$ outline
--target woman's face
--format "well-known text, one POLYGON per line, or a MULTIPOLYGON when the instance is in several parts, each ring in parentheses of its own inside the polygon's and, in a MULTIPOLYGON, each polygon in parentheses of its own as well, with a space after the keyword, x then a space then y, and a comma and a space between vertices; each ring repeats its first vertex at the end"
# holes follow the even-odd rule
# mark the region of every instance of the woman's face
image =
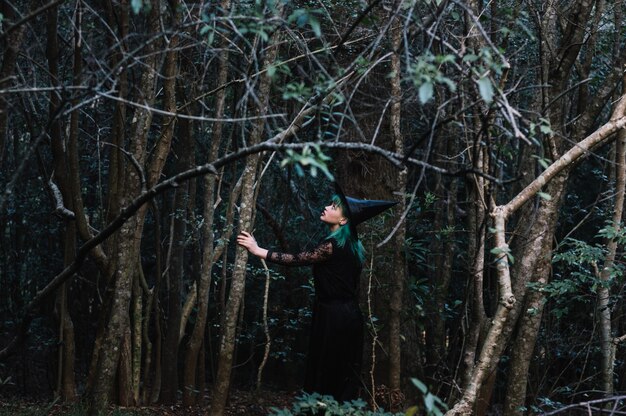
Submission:
POLYGON ((325 207, 320 218, 322 221, 332 227, 341 225, 346 224, 347 220, 344 216, 341 208, 334 203, 332 203, 325 207))

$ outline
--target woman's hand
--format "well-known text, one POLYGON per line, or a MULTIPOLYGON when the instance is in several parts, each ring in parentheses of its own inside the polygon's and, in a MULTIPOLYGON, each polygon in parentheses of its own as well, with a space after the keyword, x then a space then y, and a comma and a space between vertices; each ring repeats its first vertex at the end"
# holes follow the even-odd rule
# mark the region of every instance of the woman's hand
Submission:
POLYGON ((252 254, 256 256, 261 256, 261 250, 256 241, 254 237, 249 233, 243 230, 237 237, 237 243, 241 246, 245 248, 252 254))

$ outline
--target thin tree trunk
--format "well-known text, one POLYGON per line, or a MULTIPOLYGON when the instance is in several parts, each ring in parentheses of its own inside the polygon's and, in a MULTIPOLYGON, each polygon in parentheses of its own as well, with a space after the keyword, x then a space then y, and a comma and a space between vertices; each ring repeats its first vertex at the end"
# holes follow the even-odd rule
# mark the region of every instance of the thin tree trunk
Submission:
MULTIPOLYGON (((107 203, 106 212, 106 222, 108 223, 116 217, 121 209, 120 200, 125 181, 125 156, 123 152, 126 136, 127 110, 126 105, 123 101, 115 102, 112 124, 112 133, 109 137, 109 141, 112 145, 110 149, 107 203)), ((129 0, 121 0, 114 5, 112 0, 105 0, 104 3, 107 22, 110 27, 117 27, 118 31, 117 37, 122 41, 117 40, 115 36, 107 35, 108 45, 113 51, 110 62, 111 68, 119 68, 117 79, 118 91, 118 96, 124 100, 127 99, 129 82, 127 66, 121 64, 127 52, 126 39, 129 32, 129 0)), ((109 245, 115 248, 115 235, 109 245)), ((113 255, 112 262, 118 260, 113 255)))
MULTIPOLYGON (((474 175, 472 178, 469 198, 471 202, 468 212, 468 228, 470 239, 468 245, 468 257, 471 262, 469 266, 470 274, 469 295, 466 320, 468 329, 466 336, 462 357, 464 368, 462 375, 463 385, 467 385, 470 379, 473 368, 475 364, 476 353, 479 346, 479 338, 484 328, 487 317, 485 311, 483 296, 483 290, 485 259, 485 235, 487 228, 486 223, 487 219, 486 212, 486 181, 482 176, 474 175)), ((473 161, 474 169, 479 172, 487 171, 486 163, 484 154, 485 150, 483 146, 479 146, 477 154, 473 161)))
MULTIPOLYGON (((81 183, 79 159, 80 114, 80 110, 74 110, 70 116, 70 120, 67 149, 68 153, 68 161, 67 170, 69 178, 67 183, 71 188, 71 194, 73 202, 72 210, 75 214, 75 221, 77 230, 80 238, 86 241, 93 237, 85 212, 82 194, 83 194, 81 183)), ((82 36, 82 2, 77 2, 75 13, 74 32, 73 75, 73 85, 81 85, 83 66, 82 45, 83 41, 82 36)), ((98 267, 101 274, 107 275, 109 262, 102 245, 99 245, 90 251, 90 257, 94 260, 98 267)), ((72 105, 78 107, 81 97, 76 97, 71 101, 72 105)))
POLYGON ((59 353, 57 395, 63 402, 72 402, 76 400, 77 396, 75 378, 75 340, 74 327, 67 305, 67 288, 70 282, 66 282, 59 290, 57 297, 57 306, 59 321, 59 353))
POLYGON ((152 376, 153 348, 153 344, 150 338, 149 333, 150 322, 153 309, 153 304, 155 301, 155 289, 148 289, 147 283, 144 276, 142 268, 138 268, 139 278, 141 282, 140 286, 142 287, 144 294, 147 298, 143 303, 142 318, 141 322, 142 326, 141 332, 143 341, 142 343, 144 352, 143 357, 143 365, 141 369, 143 376, 144 383, 141 383, 141 375, 140 378, 140 398, 139 403, 146 404, 150 403, 150 390, 154 383, 149 381, 154 379, 152 376))
MULTIPOLYGON (((211 404, 210 414, 214 416, 221 416, 224 412, 229 389, 232 367, 234 360, 236 329, 244 291, 248 251, 238 246, 236 254, 231 285, 226 306, 218 359, 218 369, 215 384, 214 393, 211 404)), ((256 169, 260 158, 257 154, 248 158, 245 169, 240 204, 240 210, 239 230, 251 230, 252 226, 251 218, 254 205, 254 188, 256 169)), ((257 129, 262 129, 261 125, 257 129)), ((259 133, 256 137, 260 137, 259 133)))
POLYGON ((133 282, 133 295, 131 309, 132 335, 131 352, 131 378, 132 402, 136 405, 140 404, 140 393, 142 366, 143 341, 145 339, 143 335, 144 328, 143 321, 143 292, 140 283, 143 273, 141 269, 141 262, 137 260, 136 273, 133 282))
MULTIPOLYGON (((401 390, 402 361, 401 356, 401 325, 402 319, 404 283, 406 279, 405 248, 405 241, 406 227, 404 222, 398 229, 394 238, 393 261, 393 277, 391 295, 389 301, 390 314, 389 319, 389 385, 392 394, 401 390)), ((396 153, 400 155, 404 153, 404 139, 401 129, 401 106, 402 102, 401 79, 402 73, 400 55, 400 48, 402 40, 402 25, 397 24, 392 33, 392 40, 393 50, 398 51, 391 56, 391 70, 394 75, 391 79, 391 98, 393 102, 391 106, 390 125, 394 149, 396 153)), ((398 205, 398 212, 404 213, 406 206, 406 200, 404 196, 407 182, 407 169, 398 170, 395 190, 402 195, 398 205)), ((400 409, 389 409, 395 411, 400 409)))
MULTIPOLYGON (((75 377, 75 339, 74 325, 68 307, 67 292, 72 280, 69 280, 62 285, 57 295, 57 301, 56 308, 58 312, 59 326, 59 361, 58 366, 59 372, 58 376, 57 395, 65 402, 72 402, 77 399, 77 395, 75 377)), ((73 260, 76 250, 76 239, 75 235, 76 231, 74 224, 68 223, 65 230, 64 243, 64 264, 67 265, 73 260)))
MULTIPOLYGON (((600 346, 602 358, 601 365, 602 380, 601 389, 608 398, 614 394, 614 348, 610 299, 611 293, 611 281, 618 243, 616 239, 609 239, 606 243, 607 253, 599 277, 602 282, 598 289, 598 295, 597 314, 601 337, 600 346)), ((616 191, 612 224, 617 235, 622 227, 622 217, 624 205, 624 192, 626 171, 625 154, 626 130, 621 130, 616 144, 615 157, 616 180, 615 187, 616 191)))
MULTIPOLYGON (((210 410, 211 416, 221 416, 224 412, 230 386, 230 379, 234 357, 237 322, 242 303, 242 299, 245 287, 246 268, 248 257, 248 251, 238 246, 235 256, 231 286, 225 310, 218 359, 218 367, 210 410)), ((258 193, 254 189, 256 181, 257 171, 260 159, 260 153, 248 157, 243 174, 238 231, 252 231, 255 203, 255 198, 258 193)), ((261 77, 257 95, 259 100, 260 108, 256 108, 252 113, 263 115, 267 110, 271 82, 271 78, 266 74, 261 77)), ((264 128, 263 120, 256 120, 253 125, 247 145, 259 144, 264 128)), ((274 43, 269 49, 263 62, 264 67, 274 62, 278 53, 278 43, 274 43)), ((284 3, 278 3, 276 14, 281 15, 284 7, 284 3)), ((268 43, 271 44, 276 31, 268 43)))
MULTIPOLYGON (((172 257, 169 272, 167 329, 161 359, 163 371, 161 402, 165 404, 173 404, 177 401, 178 381, 178 355, 181 329, 183 280, 185 259, 185 249, 188 197, 188 182, 176 189, 173 216, 172 257)), ((181 138, 177 154, 180 156, 177 171, 182 171, 189 168, 190 152, 194 151, 193 140, 188 133, 181 138)))
MULTIPOLYGON (((197 380, 197 368, 199 355, 205 336, 209 298, 208 298, 211 281, 214 251, 214 232, 213 228, 216 196, 215 186, 217 178, 213 175, 208 175, 205 179, 204 210, 203 215, 205 222, 202 232, 204 236, 204 244, 202 252, 202 265, 198 287, 197 315, 192 334, 185 354, 183 400, 183 405, 192 405, 198 403, 198 392, 203 393, 197 380)), ((225 85, 228 77, 228 49, 225 44, 226 38, 222 43, 223 51, 220 57, 217 85, 225 85)), ((222 122, 216 122, 213 127, 213 137, 209 156, 210 160, 216 160, 222 140, 222 122)), ((226 94, 226 89, 221 89, 216 96, 216 103, 215 118, 219 120, 223 117, 224 113, 226 94)), ((222 0, 221 8, 226 14, 230 9, 230 0, 222 0)))
MULTIPOLYGON (((73 401, 76 397, 76 391, 74 370, 75 350, 74 327, 67 307, 67 290, 71 281, 67 281, 57 292, 56 310, 59 321, 59 342, 57 394, 64 400, 73 401)), ((54 179, 58 182, 58 186, 61 193, 61 203, 73 213, 73 201, 70 188, 70 179, 66 171, 67 159, 60 120, 52 120, 60 104, 60 98, 57 92, 53 91, 50 93, 49 116, 51 120, 50 139, 54 161, 54 179)), ((47 14, 47 36, 46 53, 51 84, 57 86, 59 85, 58 74, 58 65, 59 53, 57 29, 58 25, 58 7, 52 7, 47 14)), ((75 255, 76 247, 76 228, 73 223, 66 220, 61 237, 63 242, 64 252, 63 256, 65 265, 70 264, 75 255)))
MULTIPOLYGON (((132 373, 132 341, 131 326, 134 325, 131 316, 122 336, 120 348, 120 355, 118 363, 117 378, 118 385, 116 386, 117 396, 117 403, 122 406, 127 407, 131 407, 135 405, 133 398, 132 373)), ((129 289, 132 291, 132 285, 129 289)))

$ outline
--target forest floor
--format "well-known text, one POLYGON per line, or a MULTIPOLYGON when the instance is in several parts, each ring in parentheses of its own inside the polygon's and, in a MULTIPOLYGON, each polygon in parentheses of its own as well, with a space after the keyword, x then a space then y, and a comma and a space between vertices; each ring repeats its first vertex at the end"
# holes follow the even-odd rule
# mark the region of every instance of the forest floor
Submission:
MULTIPOLYGON (((245 415, 254 416, 268 415, 273 407, 281 409, 290 408, 299 392, 263 391, 259 394, 251 391, 235 391, 231 395, 225 414, 227 416, 245 415)), ((46 402, 39 401, 35 399, 9 398, 0 396, 0 416, 81 416, 85 414, 85 406, 81 404, 75 404, 71 405, 46 402)), ((203 416, 208 414, 208 399, 207 404, 202 406, 165 405, 145 406, 130 408, 114 407, 107 414, 112 416, 203 416)))

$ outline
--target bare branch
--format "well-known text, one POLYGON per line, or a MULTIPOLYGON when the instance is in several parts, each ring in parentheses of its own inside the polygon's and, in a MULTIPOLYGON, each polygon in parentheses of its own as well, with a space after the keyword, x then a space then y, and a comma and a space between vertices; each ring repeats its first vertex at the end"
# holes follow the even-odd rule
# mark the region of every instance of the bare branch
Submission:
MULTIPOLYGON (((570 166, 576 160, 590 151, 600 143, 604 141, 614 133, 620 129, 626 127, 626 116, 621 115, 621 117, 612 119, 583 140, 574 146, 550 166, 513 199, 502 208, 505 210, 505 216, 508 217, 533 196, 548 182, 559 173, 570 166)), ((620 105, 613 114, 622 114, 620 105)), ((626 102, 623 96, 622 103, 626 102)))
POLYGON ((52 194, 56 204, 56 207, 54 213, 60 217, 64 219, 73 220, 75 219, 75 214, 71 210, 67 209, 64 205, 63 197, 61 192, 57 185, 52 181, 52 177, 47 182, 52 194))

